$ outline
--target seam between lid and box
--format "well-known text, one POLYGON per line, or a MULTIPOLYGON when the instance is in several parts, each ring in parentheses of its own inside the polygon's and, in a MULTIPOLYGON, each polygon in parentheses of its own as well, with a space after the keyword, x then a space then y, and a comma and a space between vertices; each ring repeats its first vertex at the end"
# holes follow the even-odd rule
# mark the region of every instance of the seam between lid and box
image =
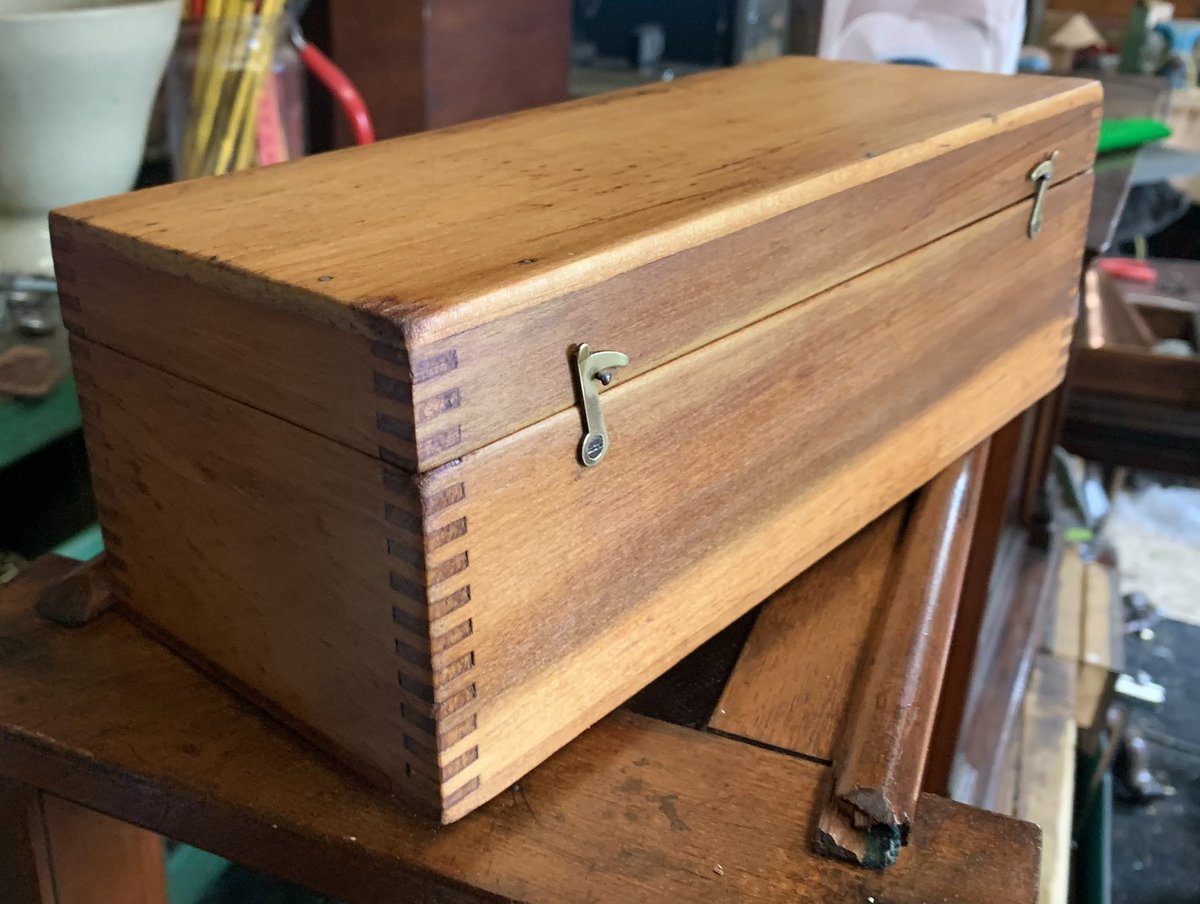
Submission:
MULTIPOLYGON (((162 372, 171 374, 235 400, 319 436, 405 471, 431 475, 466 454, 478 452, 537 423, 562 414, 574 406, 574 401, 548 411, 528 423, 514 423, 511 428, 475 446, 466 435, 459 415, 469 398, 453 377, 464 366, 458 349, 418 350, 412 356, 400 344, 365 337, 361 338, 362 359, 372 364, 366 369, 372 382, 365 387, 367 397, 374 400, 372 423, 376 442, 362 444, 337 436, 317 423, 293 417, 244 394, 231 393, 198 374, 184 375, 158 363, 102 341, 90 330, 88 314, 95 318, 97 303, 80 304, 77 276, 71 266, 59 266, 59 280, 73 333, 162 372)), ((607 392, 616 391, 666 365, 681 360, 795 306, 807 304, 822 295, 896 260, 901 260, 961 230, 956 229, 917 246, 892 259, 858 272, 794 303, 713 338, 621 381, 607 392)), ((961 228, 1030 202, 1027 196, 997 210, 986 212, 961 228)), ((60 250, 69 250, 75 239, 66 232, 58 237, 60 250)), ((564 356, 562 366, 562 385, 570 387, 570 367, 564 356)), ((1051 192, 1082 176, 1078 174, 1056 182, 1051 192)))

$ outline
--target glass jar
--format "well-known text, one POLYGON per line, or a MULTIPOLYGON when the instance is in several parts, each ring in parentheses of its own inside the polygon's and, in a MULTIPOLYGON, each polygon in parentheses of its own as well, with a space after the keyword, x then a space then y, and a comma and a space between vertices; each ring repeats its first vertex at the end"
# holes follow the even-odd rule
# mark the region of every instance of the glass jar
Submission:
POLYGON ((291 41, 292 21, 286 16, 270 23, 253 16, 238 18, 219 18, 183 24, 166 72, 164 85, 168 136, 175 179, 185 179, 266 165, 303 156, 305 149, 305 83, 300 55, 291 41))

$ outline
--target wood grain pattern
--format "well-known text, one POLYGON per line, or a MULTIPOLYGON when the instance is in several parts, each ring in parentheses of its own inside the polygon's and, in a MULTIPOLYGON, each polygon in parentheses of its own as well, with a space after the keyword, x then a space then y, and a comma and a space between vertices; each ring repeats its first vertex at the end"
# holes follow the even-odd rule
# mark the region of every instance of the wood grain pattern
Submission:
POLYGON ((1058 587, 1053 615, 1048 626, 1047 635, 1041 649, 1067 662, 1078 662, 1081 657, 1084 608, 1084 564, 1077 546, 1069 545, 1064 548, 1058 578, 1058 587))
POLYGON ((918 493, 880 610, 867 643, 867 654, 855 682, 849 718, 843 729, 833 767, 835 778, 832 800, 822 809, 818 838, 820 849, 856 862, 878 866, 893 864, 899 851, 891 847, 877 864, 867 839, 883 833, 904 845, 912 828, 959 599, 988 450, 987 441, 947 468, 918 493))
POLYGON ((304 743, 111 613, 78 631, 62 632, 12 604, 16 596, 4 591, 0 603, 0 770, 47 790, 357 904, 395 904, 397 900, 565 902, 706 902, 718 898, 751 902, 866 900, 870 896, 897 904, 938 901, 978 904, 1028 904, 1036 881, 1037 834, 1033 826, 931 797, 924 799, 909 855, 891 871, 872 874, 810 854, 797 814, 808 813, 828 787, 828 769, 792 757, 627 715, 613 715, 537 770, 511 792, 454 826, 439 828, 379 799, 304 743))
POLYGON ((1098 93, 1093 83, 941 73, 914 68, 888 72, 888 91, 878 91, 878 68, 797 58, 698 77, 307 160, 220 180, 199 180, 73 209, 54 218, 57 265, 71 330, 375 455, 373 397, 338 391, 343 377, 363 367, 363 345, 332 340, 313 362, 288 347, 287 321, 306 318, 399 346, 414 370, 406 428, 417 445, 408 468, 425 471, 574 405, 565 356, 576 342, 621 349, 632 357, 620 383, 1032 195, 1028 171, 1057 147, 1061 180, 1088 168, 1094 150, 1098 93), (188 301, 106 274, 93 256, 191 282, 188 301), (239 337, 228 305, 273 309, 285 317, 255 316, 259 329, 239 337), (281 373, 270 384, 254 373, 261 348, 286 348, 268 367, 281 373), (906 96, 906 117, 893 115, 896 91, 906 96), (839 114, 853 105, 853 124, 839 114))
POLYGON ((1016 800, 1016 816, 1039 825, 1042 830, 1041 864, 1037 904, 1068 904, 1076 759, 1076 730, 1074 712, 1075 662, 1040 653, 1031 674, 1024 707, 1020 763, 1020 777, 1016 800))
POLYGON ((853 686, 877 611, 885 599, 885 590, 908 508, 907 502, 894 507, 794 579, 763 605, 709 724, 713 729, 832 763, 835 746, 849 713, 853 686))
MULTIPOLYGON (((83 339, 75 338, 78 383, 103 527, 113 538, 119 596, 174 638, 314 734, 374 781, 436 806, 452 820, 499 793, 554 750, 963 454, 1060 380, 1090 183, 1085 175, 1050 189, 1055 212, 1029 255, 1025 205, 1017 205, 603 394, 613 445, 603 467, 583 472, 576 462, 579 416, 569 410, 415 479, 385 453, 384 462, 83 339)), ((371 387, 402 394, 403 380, 453 370, 453 356, 413 362, 390 346, 377 345, 371 387)), ((377 423, 376 444, 399 442, 400 424, 377 423)))
POLYGON ((1123 630, 1122 605, 1115 586, 1115 573, 1103 564, 1094 561, 1085 563, 1083 569, 1083 608, 1081 614, 1080 649, 1075 712, 1081 750, 1093 752, 1097 740, 1107 729, 1107 712, 1114 698, 1116 681, 1123 667, 1123 630))

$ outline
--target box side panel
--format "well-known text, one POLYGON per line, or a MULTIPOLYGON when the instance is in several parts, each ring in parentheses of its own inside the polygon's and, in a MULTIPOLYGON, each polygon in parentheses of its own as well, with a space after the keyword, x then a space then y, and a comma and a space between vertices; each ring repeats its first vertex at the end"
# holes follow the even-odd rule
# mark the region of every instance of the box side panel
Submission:
POLYGON ((378 784, 436 812, 442 806, 435 734, 427 714, 405 696, 413 689, 412 677, 430 673, 430 640, 419 624, 397 615, 405 568, 423 569, 419 503, 411 477, 372 458, 75 336, 72 344, 101 521, 123 603, 188 656, 217 671, 378 784))
POLYGON ((1089 208, 1091 177, 1084 175, 1050 191, 1044 232, 1030 240, 1028 205, 1018 205, 932 245, 600 396, 612 442, 608 457, 592 470, 576 464, 580 427, 576 412, 565 412, 421 478, 426 499, 459 486, 469 542, 478 726, 469 743, 479 754, 462 779, 480 778, 476 792, 446 809, 454 819, 493 796, 558 747, 1052 389, 1062 379, 1073 322, 1083 230, 1089 208))
MULTIPOLYGON (((137 239, 57 215, 53 220, 56 260, 66 296, 64 313, 70 330, 375 456, 379 428, 405 468, 427 471, 574 405, 567 355, 577 343, 622 350, 631 360, 618 377, 624 382, 1032 195, 1029 171, 1057 149, 1059 178, 1087 167, 1094 155, 1099 110, 1093 103, 1066 102, 1026 116, 1016 125, 994 125, 984 136, 946 133, 936 148, 930 138, 918 148, 864 133, 861 158, 897 160, 868 181, 836 169, 824 175, 819 199, 740 229, 722 226, 711 241, 641 264, 615 222, 608 242, 579 237, 579 258, 605 256, 564 291, 548 277, 553 267, 574 260, 575 251, 559 250, 555 262, 536 250, 517 251, 487 292, 449 284, 438 290, 461 303, 461 315, 445 318, 455 335, 443 339, 416 315, 404 341, 386 319, 404 320, 429 298, 363 297, 356 331, 335 328, 335 317, 301 312, 304 289, 341 286, 357 271, 407 273, 404 247, 384 247, 370 260, 339 260, 332 246, 328 263, 294 286, 266 281, 216 259, 206 264, 155 248, 155 222, 126 224, 137 239), (537 300, 507 314, 481 315, 533 292, 537 300), (87 302, 76 288, 78 274, 88 275, 87 302)), ((791 179, 769 147, 717 168, 730 180, 762 185, 762 209, 778 203, 776 188, 791 179)), ((653 214, 659 205, 639 196, 628 202, 638 216, 653 214)), ((560 197, 544 206, 572 208, 571 186, 563 186, 560 197)), ((552 241, 566 249, 575 230, 558 229, 552 241)), ((677 190, 689 197, 699 190, 682 183, 677 190)), ((496 221, 490 232, 506 233, 504 221, 496 221)), ((595 222, 578 227, 594 234, 595 222)))

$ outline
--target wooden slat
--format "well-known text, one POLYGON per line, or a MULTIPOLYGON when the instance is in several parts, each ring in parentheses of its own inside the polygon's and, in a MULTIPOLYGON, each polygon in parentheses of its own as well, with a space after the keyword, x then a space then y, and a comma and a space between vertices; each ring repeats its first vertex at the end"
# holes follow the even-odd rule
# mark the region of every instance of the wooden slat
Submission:
POLYGON ((989 808, 995 806, 1002 778, 999 766, 1008 747, 1018 717, 1051 595, 1056 587, 1061 544, 1055 539, 1048 552, 1025 546, 1018 561, 1013 580, 1002 593, 995 594, 988 606, 999 606, 1004 616, 988 669, 978 676, 979 692, 973 700, 967 717, 950 784, 951 795, 955 798, 989 808))
POLYGON ((377 796, 277 724, 195 671, 113 613, 70 632, 47 624, 0 593, 0 770, 62 796, 358 904, 394 904, 399 900, 448 901, 504 899, 563 902, 842 901, 1028 903, 1036 880, 1037 834, 1031 826, 932 797, 924 798, 909 855, 888 872, 863 871, 810 853, 803 817, 829 789, 829 769, 794 757, 626 714, 609 717, 493 803, 451 827, 438 827, 377 796))
POLYGON ((163 839, 156 834, 45 793, 38 793, 30 815, 44 892, 50 892, 46 904, 167 904, 163 839))
POLYGON ((1083 620, 1084 564, 1077 545, 1069 545, 1064 548, 1058 579, 1058 587, 1053 616, 1049 621, 1042 649, 1067 662, 1076 663, 1081 657, 1081 636, 1083 620))
POLYGON ((1041 826, 1042 832, 1042 850, 1038 897, 1039 904, 1068 904, 1074 790, 1076 726, 1074 716, 1075 672, 1073 662, 1045 654, 1039 654, 1031 674, 1025 702, 1016 805, 1016 816, 1041 826))
POLYGON ((162 838, 156 834, 84 808, 0 775, 0 901, 10 904, 167 904, 162 838))
POLYGON ((835 746, 847 717, 854 680, 866 649, 872 623, 882 600, 908 507, 904 502, 883 515, 791 582, 763 606, 710 722, 712 728, 821 760, 832 761, 835 746))
POLYGON ((976 521, 971 543, 937 716, 925 771, 924 790, 947 796, 955 752, 958 747, 972 687, 972 675, 982 668, 990 649, 982 644, 985 619, 988 614, 989 591, 998 560, 1002 562, 1001 541, 1019 503, 1021 475, 1026 460, 1033 426, 1031 412, 1025 411, 992 435, 976 521))
POLYGON ((1113 699, 1116 681, 1122 667, 1122 623, 1119 595, 1115 592, 1113 570, 1098 562, 1089 562, 1084 565, 1083 585, 1084 589, 1078 681, 1076 700, 1076 720, 1080 735, 1080 746, 1086 752, 1093 750, 1098 736, 1106 730, 1108 709, 1113 699))
POLYGON ((835 795, 820 817, 820 845, 831 853, 874 866, 892 864, 913 825, 930 737, 932 732, 988 451, 987 441, 956 462, 919 491, 885 592, 886 602, 876 619, 866 645, 868 654, 854 684, 848 721, 844 726, 834 762, 835 795), (894 840, 883 853, 876 850, 881 832, 894 840))

